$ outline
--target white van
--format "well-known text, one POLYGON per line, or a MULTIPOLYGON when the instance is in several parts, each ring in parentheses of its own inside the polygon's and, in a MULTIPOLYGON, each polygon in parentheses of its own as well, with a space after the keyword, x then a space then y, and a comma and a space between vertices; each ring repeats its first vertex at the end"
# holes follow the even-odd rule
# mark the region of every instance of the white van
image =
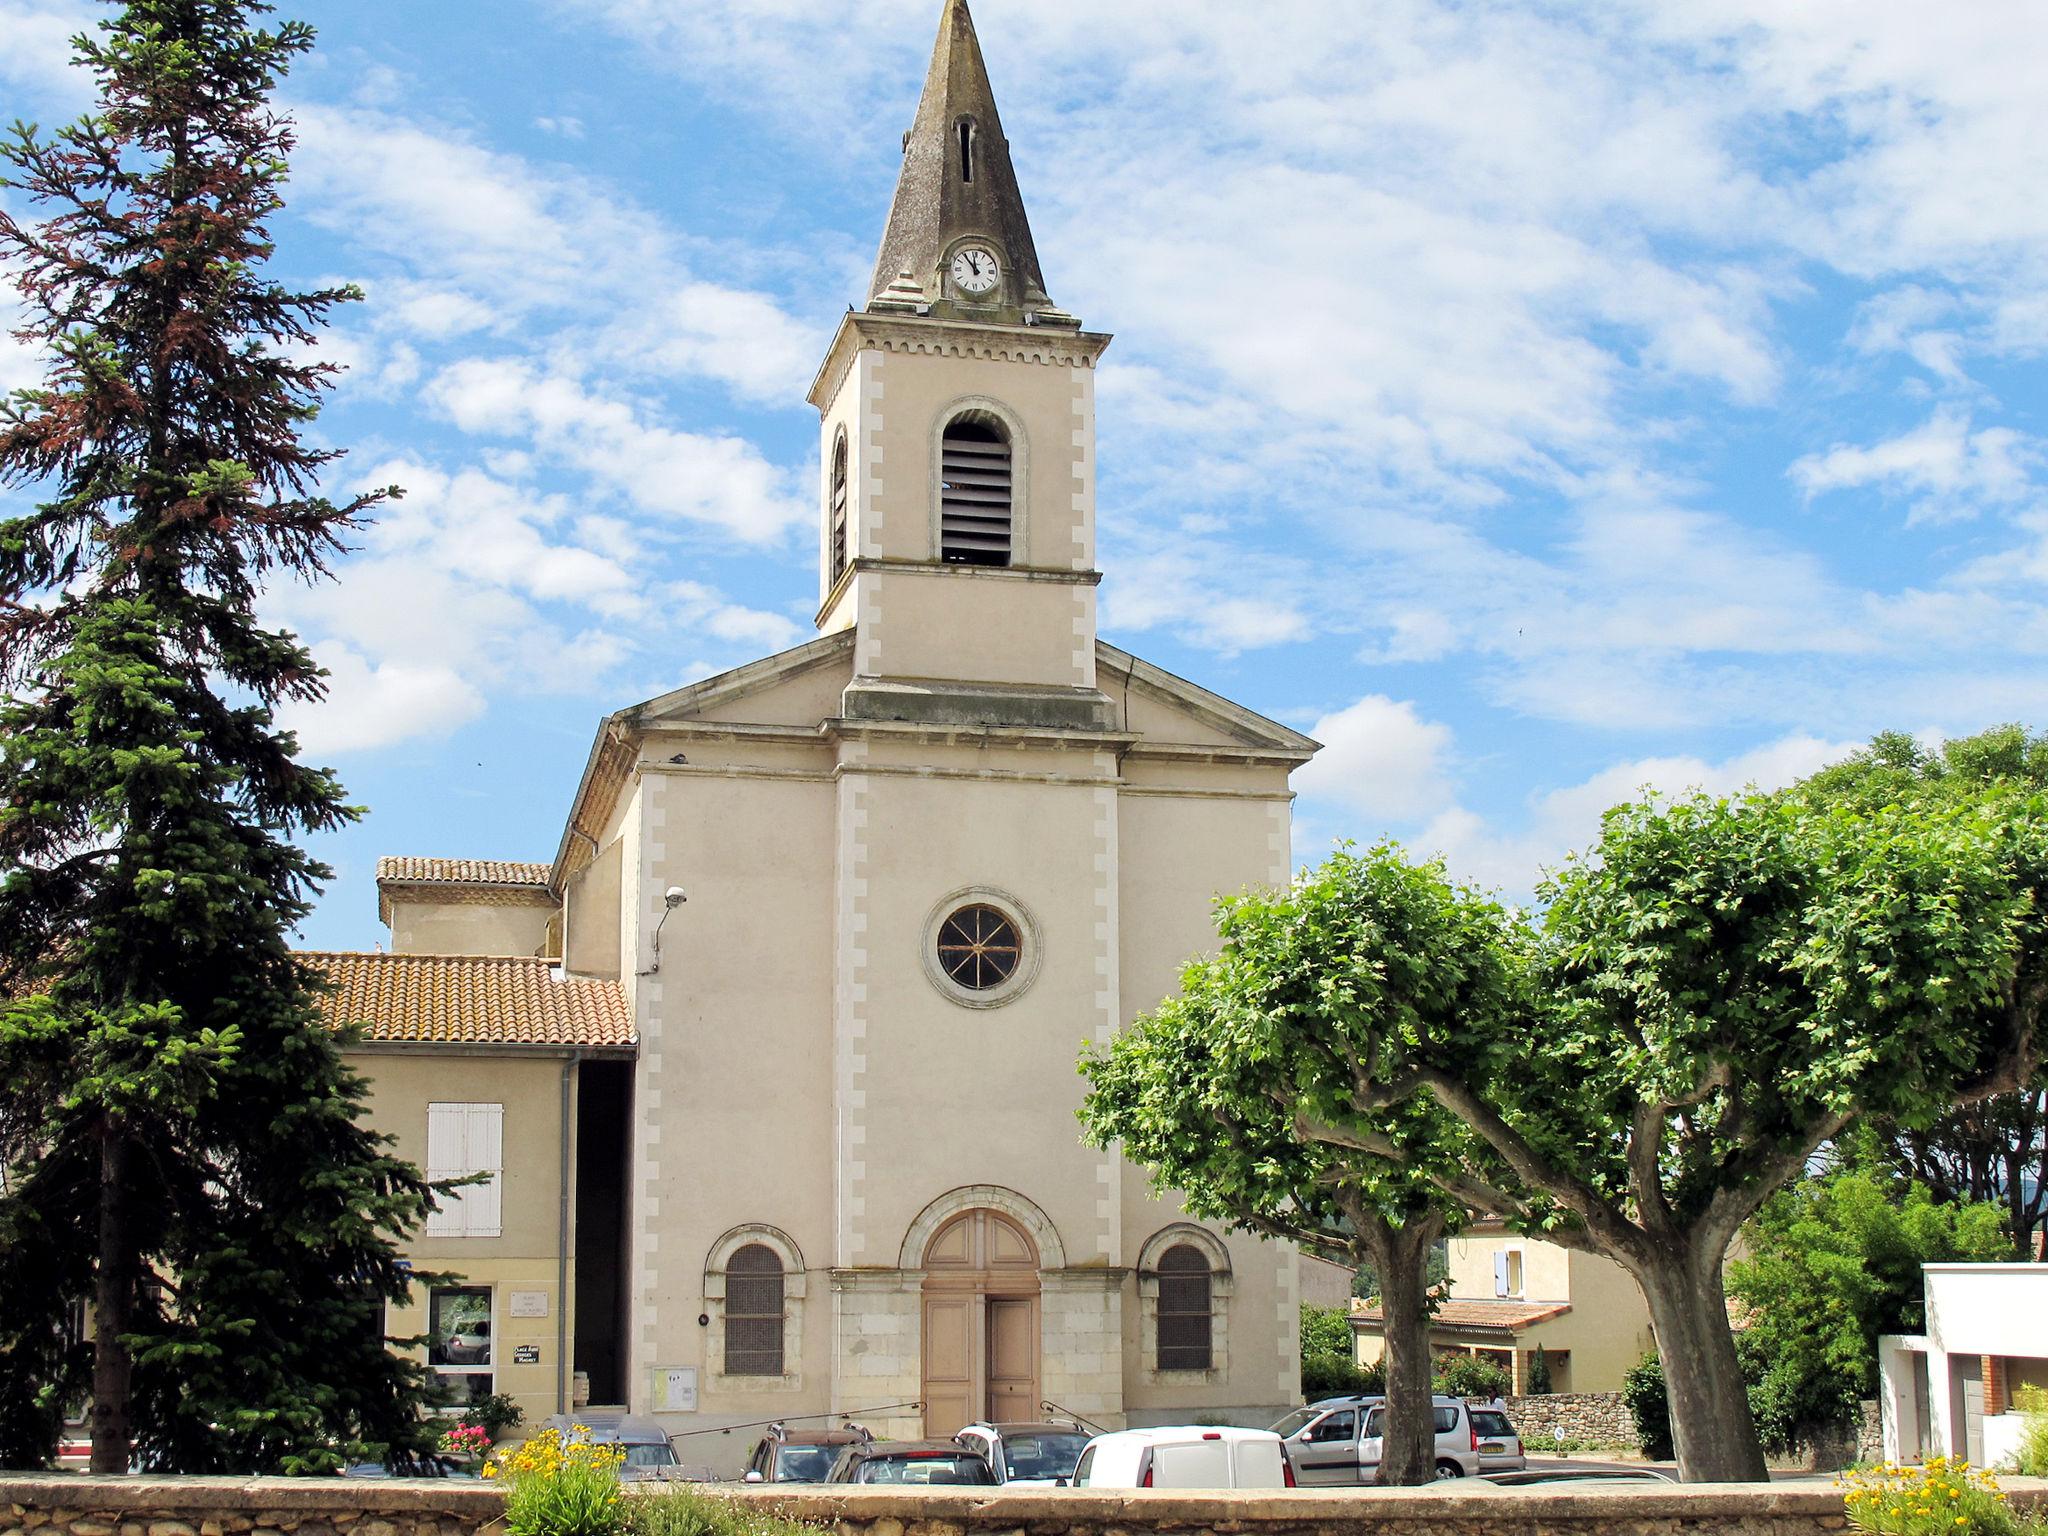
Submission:
POLYGON ((1270 1431, 1229 1427, 1173 1426, 1117 1431, 1096 1436, 1082 1449, 1072 1480, 1076 1487, 1149 1488, 1184 1490, 1278 1489, 1296 1486, 1279 1437, 1270 1431))

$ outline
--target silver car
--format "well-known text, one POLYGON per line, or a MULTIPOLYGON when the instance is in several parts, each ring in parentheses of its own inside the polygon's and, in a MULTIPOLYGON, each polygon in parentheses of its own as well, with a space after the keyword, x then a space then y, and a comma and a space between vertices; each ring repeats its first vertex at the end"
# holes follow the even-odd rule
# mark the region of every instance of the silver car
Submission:
POLYGON ((540 1428, 555 1430, 562 1444, 586 1440, 599 1444, 616 1444, 624 1455, 618 1472, 622 1482, 677 1479, 681 1474, 680 1464, 667 1433, 652 1418, 599 1412, 576 1416, 556 1415, 546 1419, 540 1428))
POLYGON ((1526 1470, 1527 1462, 1521 1437, 1503 1409, 1471 1406, 1469 1412, 1473 1427, 1479 1439, 1478 1451, 1482 1474, 1526 1470))
MULTIPOLYGON (((1297 1411, 1271 1427, 1282 1437, 1284 1450, 1299 1486, 1328 1486, 1376 1483, 1382 1456, 1383 1396, 1374 1395, 1326 1400, 1297 1411)), ((1463 1400, 1439 1395, 1433 1399, 1435 1427, 1435 1476, 1440 1479, 1474 1476, 1481 1470, 1478 1443, 1470 1411, 1463 1400)))

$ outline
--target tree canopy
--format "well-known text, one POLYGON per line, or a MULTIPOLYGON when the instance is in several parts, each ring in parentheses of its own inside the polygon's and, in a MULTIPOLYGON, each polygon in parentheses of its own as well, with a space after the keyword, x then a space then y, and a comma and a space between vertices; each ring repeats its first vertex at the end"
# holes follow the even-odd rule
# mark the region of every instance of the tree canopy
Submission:
POLYGON ((74 44, 100 89, 96 112, 48 137, 19 125, 0 149, 35 220, 0 211, 0 252, 18 281, 47 375, 0 406, 0 477, 35 500, 0 526, 0 1177, 0 1462, 34 1464, 53 1452, 62 1411, 90 1389, 95 1471, 128 1471, 133 1441, 153 1465, 177 1471, 320 1471, 375 1443, 421 1443, 425 1373, 385 1348, 383 1309, 409 1292, 395 1244, 428 1210, 433 1189, 359 1121, 366 1091, 321 1015, 318 983, 288 945, 326 871, 292 840, 355 817, 332 773, 303 764, 272 711, 323 696, 322 673, 296 638, 258 623, 256 597, 271 576, 316 578, 381 492, 334 504, 317 487, 335 452, 303 440, 333 370, 306 353, 347 288, 292 291, 263 276, 292 134, 269 104, 277 80, 313 38, 299 22, 263 29, 256 0, 134 0, 74 44), (89 1299, 94 1338, 81 1343, 71 1308, 89 1299))

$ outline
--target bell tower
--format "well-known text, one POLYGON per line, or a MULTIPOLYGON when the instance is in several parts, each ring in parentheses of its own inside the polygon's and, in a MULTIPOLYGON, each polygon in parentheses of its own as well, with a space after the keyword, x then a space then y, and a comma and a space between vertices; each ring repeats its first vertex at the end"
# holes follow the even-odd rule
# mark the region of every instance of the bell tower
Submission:
POLYGON ((1105 729, 1111 711, 1095 680, 1094 365, 1111 338, 1087 331, 1050 300, 966 0, 946 0, 922 97, 904 142, 902 166, 865 305, 844 317, 808 398, 821 413, 820 632, 855 631, 855 675, 842 703, 846 718, 946 724, 1105 729))

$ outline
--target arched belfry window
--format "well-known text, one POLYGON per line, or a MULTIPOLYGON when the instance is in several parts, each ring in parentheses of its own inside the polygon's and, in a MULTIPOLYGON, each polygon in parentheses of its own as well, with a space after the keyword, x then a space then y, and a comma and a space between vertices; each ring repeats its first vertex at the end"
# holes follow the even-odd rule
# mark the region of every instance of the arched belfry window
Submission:
POLYGON ((783 1375, 784 1300, 784 1270, 780 1257, 765 1244, 751 1243, 733 1253, 725 1266, 725 1331, 724 1370, 727 1375, 774 1376, 783 1375))
POLYGON ((1009 437, 1000 425, 981 417, 963 416, 947 424, 941 437, 940 555, 943 562, 985 566, 1007 566, 1011 559, 1012 517, 1012 455, 1009 437))
POLYGON ((975 179, 975 131, 973 119, 969 117, 958 118, 955 126, 958 148, 961 179, 964 184, 972 184, 975 179))
POLYGON ((829 582, 835 585, 847 567, 848 534, 848 469, 846 436, 842 428, 835 440, 830 471, 828 521, 829 533, 829 582))
POLYGON ((1195 1246, 1183 1242, 1168 1249, 1158 1260, 1157 1363, 1160 1370, 1207 1370, 1211 1368, 1212 1322, 1211 1273, 1208 1257, 1195 1246))

